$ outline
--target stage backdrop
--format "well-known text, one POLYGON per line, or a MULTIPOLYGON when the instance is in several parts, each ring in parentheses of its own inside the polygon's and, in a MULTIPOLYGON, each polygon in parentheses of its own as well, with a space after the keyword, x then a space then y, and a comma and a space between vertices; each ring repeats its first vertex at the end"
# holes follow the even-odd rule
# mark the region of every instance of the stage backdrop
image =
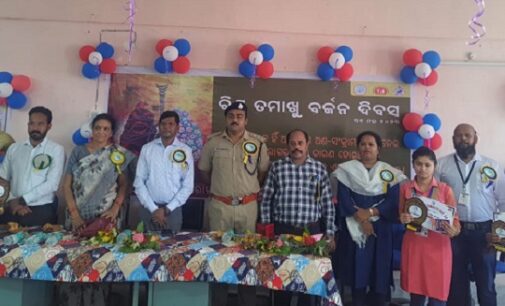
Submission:
MULTIPOLYGON (((404 132, 401 127, 401 117, 410 110, 410 94, 408 85, 393 83, 359 82, 342 83, 300 79, 275 79, 250 81, 241 77, 214 77, 166 75, 114 74, 110 88, 108 109, 118 122, 117 141, 138 155, 143 144, 157 137, 157 124, 161 113, 166 110, 176 110, 181 117, 181 126, 179 138, 193 149, 195 160, 199 158, 203 144, 210 133, 224 129, 224 109, 234 101, 244 101, 249 108, 248 129, 265 137, 272 160, 288 155, 285 140, 286 133, 295 128, 305 129, 311 137, 310 155, 328 165, 328 170, 333 171, 340 162, 357 158, 355 138, 361 131, 372 130, 381 135, 384 146, 380 155, 381 159, 410 174, 409 151, 401 145, 404 132)), ((197 179, 194 197, 206 196, 207 190, 197 179)))

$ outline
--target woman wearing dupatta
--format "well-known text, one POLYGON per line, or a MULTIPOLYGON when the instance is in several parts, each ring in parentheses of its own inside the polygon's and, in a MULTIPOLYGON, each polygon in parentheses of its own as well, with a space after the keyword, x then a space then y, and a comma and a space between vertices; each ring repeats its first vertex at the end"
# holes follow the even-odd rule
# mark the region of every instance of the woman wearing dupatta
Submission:
POLYGON ((337 201, 340 217, 340 229, 337 249, 339 278, 343 286, 349 286, 352 290, 353 305, 357 306, 368 305, 386 305, 386 301, 390 293, 390 287, 392 283, 392 224, 398 220, 399 183, 406 178, 401 171, 384 162, 378 161, 379 151, 383 145, 380 136, 373 132, 365 131, 356 138, 360 159, 342 163, 331 175, 337 179, 337 201))
POLYGON ((67 216, 65 224, 68 228, 72 228, 75 232, 79 233, 87 223, 99 217, 104 217, 117 224, 121 224, 120 209, 125 199, 128 186, 128 179, 125 172, 129 163, 133 158, 133 154, 123 148, 110 143, 116 126, 112 116, 104 113, 96 116, 91 123, 92 133, 92 141, 85 145, 75 147, 72 152, 67 165, 63 188, 69 214, 67 216))

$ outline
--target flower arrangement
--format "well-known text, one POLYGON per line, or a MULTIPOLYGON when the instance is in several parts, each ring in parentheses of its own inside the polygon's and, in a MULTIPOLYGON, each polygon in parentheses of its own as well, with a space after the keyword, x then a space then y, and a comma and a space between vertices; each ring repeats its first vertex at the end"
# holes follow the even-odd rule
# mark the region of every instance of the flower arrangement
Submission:
POLYGON ((91 237, 87 242, 87 243, 91 245, 96 246, 104 244, 111 244, 115 243, 116 238, 118 234, 116 228, 114 227, 110 230, 100 230, 96 235, 91 237))
POLYGON ((144 233, 144 225, 142 221, 137 227, 135 231, 125 231, 121 233, 121 237, 118 237, 118 241, 121 245, 119 250, 124 253, 133 253, 148 249, 159 250, 160 246, 160 239, 159 235, 148 233, 144 233))

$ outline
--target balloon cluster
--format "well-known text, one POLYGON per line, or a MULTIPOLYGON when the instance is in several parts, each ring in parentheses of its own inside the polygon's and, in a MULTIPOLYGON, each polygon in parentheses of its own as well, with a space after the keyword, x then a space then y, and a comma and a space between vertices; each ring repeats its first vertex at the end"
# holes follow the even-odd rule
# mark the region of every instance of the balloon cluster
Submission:
POLYGON ((441 120, 436 114, 430 113, 423 116, 417 113, 410 112, 405 115, 402 120, 402 124, 407 133, 404 135, 403 140, 404 145, 408 148, 414 150, 422 146, 425 146, 433 150, 437 150, 442 144, 442 139, 440 134, 436 133, 441 127, 441 120))
POLYGON ((26 105, 27 101, 27 97, 22 93, 25 91, 31 86, 30 78, 24 75, 13 75, 8 72, 0 72, 0 105, 7 105, 14 109, 21 109, 26 105))
POLYGON ((317 74, 322 81, 327 81, 334 77, 341 81, 348 81, 352 76, 354 71, 353 66, 349 63, 353 57, 353 52, 351 48, 347 46, 341 46, 335 49, 326 46, 319 49, 317 54, 317 58, 321 63, 318 67, 317 74))
POLYGON ((273 58, 275 53, 273 47, 269 44, 262 44, 257 47, 251 44, 246 44, 241 47, 239 52, 241 56, 244 61, 240 63, 238 68, 240 73, 245 77, 250 79, 254 77, 258 77, 263 79, 267 79, 271 77, 274 72, 274 65, 270 62, 273 58))
POLYGON ((72 136, 72 140, 75 145, 83 145, 89 142, 90 137, 91 139, 92 133, 91 122, 92 118, 90 120, 86 121, 81 127, 74 132, 72 136))
POLYGON ((407 84, 412 84, 418 82, 425 86, 433 86, 438 80, 438 74, 435 69, 440 65, 441 59, 439 54, 435 51, 431 50, 424 53, 416 49, 407 49, 403 55, 403 61, 405 65, 401 71, 400 77, 403 82, 407 84))
POLYGON ((81 60, 85 62, 83 66, 81 71, 84 77, 91 79, 95 79, 99 77, 101 73, 110 74, 115 72, 116 68, 116 62, 112 58, 114 54, 114 50, 113 46, 105 42, 101 42, 96 48, 90 45, 86 45, 80 48, 79 55, 81 60))
POLYGON ((187 56, 191 50, 191 46, 189 41, 182 38, 175 40, 172 44, 172 40, 164 39, 159 40, 155 47, 156 52, 160 55, 154 62, 154 68, 157 72, 162 73, 170 73, 174 71, 177 73, 183 74, 188 72, 190 68, 190 62, 187 56))

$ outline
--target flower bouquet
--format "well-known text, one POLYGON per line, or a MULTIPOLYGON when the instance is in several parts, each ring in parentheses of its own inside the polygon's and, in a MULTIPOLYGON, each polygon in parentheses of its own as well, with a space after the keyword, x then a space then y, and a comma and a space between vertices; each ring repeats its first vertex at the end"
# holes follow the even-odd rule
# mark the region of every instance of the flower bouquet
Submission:
POLYGON ((124 253, 133 253, 148 249, 156 250, 160 250, 160 239, 159 235, 154 234, 150 233, 144 233, 144 225, 142 221, 137 227, 135 231, 125 231, 120 234, 121 237, 118 237, 118 242, 120 246, 119 250, 124 253))
POLYGON ((118 234, 116 229, 114 226, 112 229, 108 230, 102 230, 98 231, 98 233, 90 238, 87 242, 89 244, 95 246, 97 246, 105 244, 111 244, 115 243, 115 240, 118 234))

